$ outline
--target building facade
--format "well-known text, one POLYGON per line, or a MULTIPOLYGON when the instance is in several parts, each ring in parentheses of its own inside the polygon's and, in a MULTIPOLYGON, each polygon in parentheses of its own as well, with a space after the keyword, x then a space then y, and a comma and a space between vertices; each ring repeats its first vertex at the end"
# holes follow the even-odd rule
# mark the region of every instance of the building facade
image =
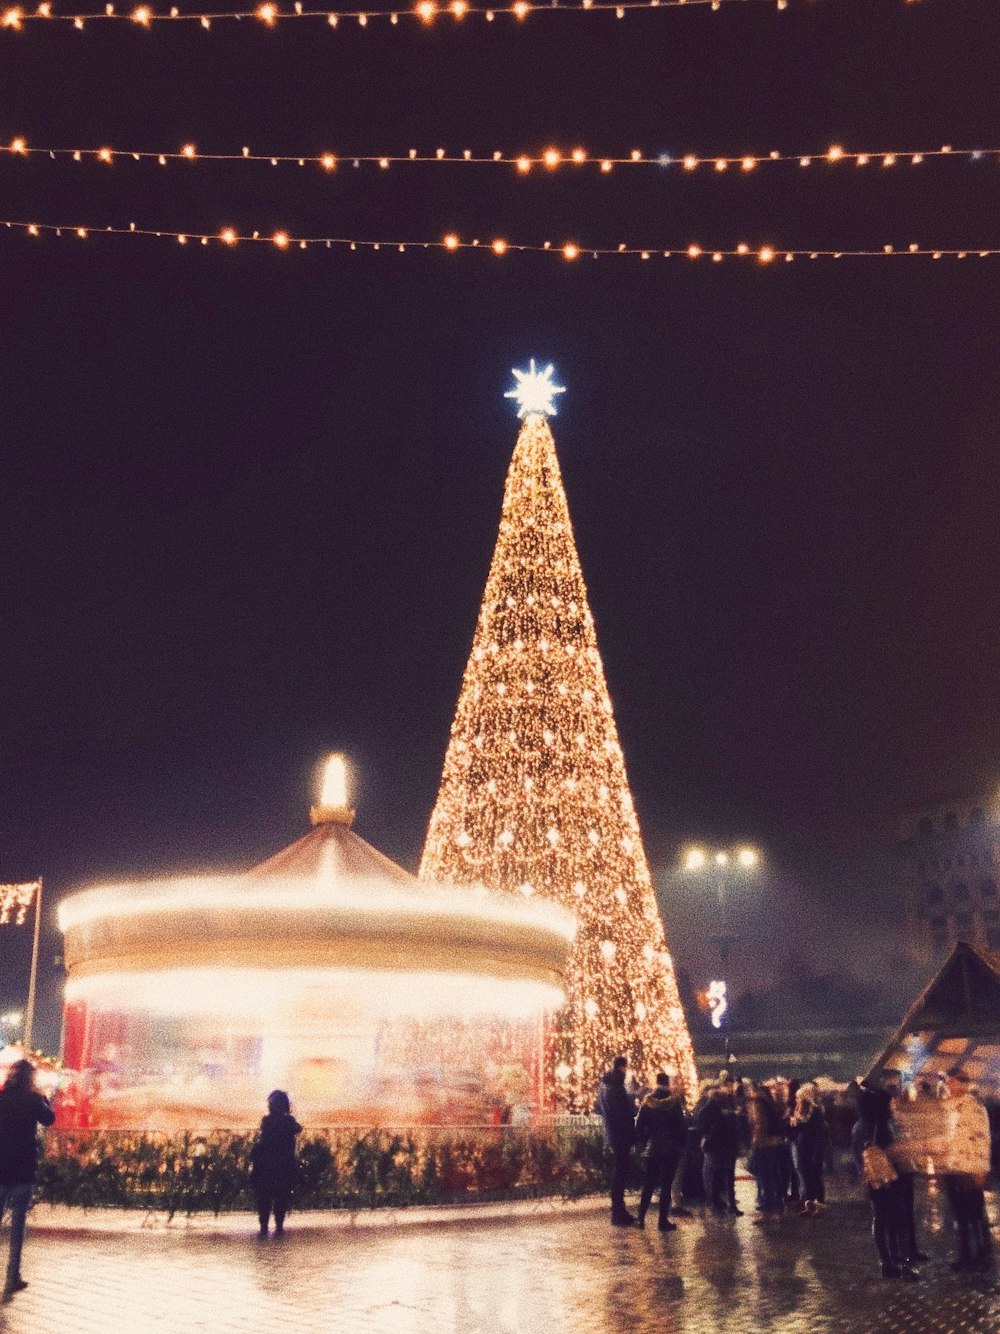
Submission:
POLYGON ((959 941, 984 949, 1000 951, 1000 893, 998 887, 1000 836, 1000 795, 948 801, 910 811, 903 816, 897 850, 903 861, 908 937, 911 950, 919 963, 940 963, 959 941))

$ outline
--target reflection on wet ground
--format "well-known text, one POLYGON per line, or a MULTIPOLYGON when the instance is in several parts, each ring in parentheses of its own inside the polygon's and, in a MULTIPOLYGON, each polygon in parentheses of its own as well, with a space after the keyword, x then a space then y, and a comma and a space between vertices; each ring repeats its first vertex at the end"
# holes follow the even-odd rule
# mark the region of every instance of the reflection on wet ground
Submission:
POLYGON ((611 1229, 603 1212, 590 1211, 448 1226, 295 1232, 294 1214, 285 1240, 258 1242, 249 1216, 245 1233, 52 1231, 40 1226, 29 1237, 23 1268, 31 1286, 0 1313, 3 1334, 130 1334, 147 1328, 168 1331, 349 1331, 353 1334, 727 1334, 870 1334, 1000 1330, 1000 1287, 993 1279, 956 1277, 948 1270, 949 1238, 936 1191, 924 1198, 922 1242, 931 1255, 919 1285, 905 1286, 880 1279, 868 1228, 867 1204, 854 1192, 837 1196, 823 1219, 788 1218, 759 1228, 747 1217, 683 1219, 675 1233, 611 1229))

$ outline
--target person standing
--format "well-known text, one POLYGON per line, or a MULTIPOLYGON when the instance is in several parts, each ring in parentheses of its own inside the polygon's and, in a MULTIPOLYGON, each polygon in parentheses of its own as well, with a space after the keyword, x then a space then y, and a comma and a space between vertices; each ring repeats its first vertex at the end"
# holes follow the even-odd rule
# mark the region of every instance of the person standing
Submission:
POLYGON ((656 1075, 656 1088, 645 1097, 639 1110, 635 1130, 636 1141, 645 1155, 645 1178, 638 1211, 637 1224, 642 1229, 654 1191, 659 1189, 659 1205, 658 1226, 661 1231, 676 1230, 676 1225, 669 1218, 673 1180, 686 1143, 687 1133, 686 1120, 680 1098, 671 1094, 669 1077, 663 1072, 656 1075))
POLYGON ((771 1217, 780 1218, 784 1209, 784 1191, 781 1171, 783 1154, 786 1150, 782 1114, 766 1086, 758 1082, 751 1087, 748 1105, 750 1136, 749 1166, 757 1182, 757 1201, 758 1211, 752 1221, 760 1223, 771 1217))
POLYGON ((603 1122, 605 1138, 613 1156, 613 1165, 610 1189, 611 1201, 611 1221, 614 1226, 634 1226, 638 1220, 626 1208, 624 1194, 628 1179, 635 1136, 635 1104, 625 1085, 628 1062, 625 1056, 616 1057, 611 1070, 604 1075, 598 1094, 596 1109, 603 1122))
POLYGON ((706 1204, 719 1216, 728 1211, 727 1186, 727 1170, 731 1141, 730 1125, 727 1121, 727 1095, 721 1086, 716 1085, 711 1088, 707 1100, 696 1115, 696 1124, 699 1146, 703 1155, 703 1178, 706 1204))
POLYGON ((948 1172, 944 1179, 958 1244, 958 1252, 950 1267, 955 1271, 986 1271, 993 1265, 993 1249, 989 1223, 985 1208, 984 1186, 990 1167, 991 1140, 988 1114, 982 1103, 971 1094, 968 1076, 958 1068, 948 1073, 947 1094, 948 1172))
POLYGON ((858 1119, 852 1130, 851 1141, 867 1189, 872 1215, 872 1234, 880 1260, 883 1278, 917 1281, 920 1274, 910 1266, 908 1232, 904 1200, 899 1178, 887 1155, 895 1139, 891 1123, 892 1100, 891 1093, 862 1081, 859 1087, 858 1119))
POLYGON ((37 1127, 53 1125, 55 1114, 49 1102, 35 1087, 33 1066, 29 1060, 20 1060, 12 1066, 0 1095, 0 1224, 9 1208, 11 1217, 8 1263, 2 1297, 5 1302, 28 1285, 21 1275, 20 1265, 26 1229, 26 1217, 30 1207, 38 1160, 37 1127))
POLYGON ((295 1140, 303 1128, 291 1114, 289 1097, 283 1090, 274 1090, 267 1099, 268 1113, 262 1118, 259 1135, 251 1153, 251 1187, 257 1208, 261 1237, 267 1237, 271 1212, 274 1216, 276 1237, 283 1235, 285 1218, 294 1188, 297 1167, 295 1140))
POLYGON ((793 1162, 798 1181, 798 1198, 800 1202, 800 1212, 804 1215, 816 1215, 824 1211, 825 1197, 823 1175, 826 1135, 825 1117, 813 1085, 805 1084, 798 1089, 795 1104, 788 1122, 793 1162))

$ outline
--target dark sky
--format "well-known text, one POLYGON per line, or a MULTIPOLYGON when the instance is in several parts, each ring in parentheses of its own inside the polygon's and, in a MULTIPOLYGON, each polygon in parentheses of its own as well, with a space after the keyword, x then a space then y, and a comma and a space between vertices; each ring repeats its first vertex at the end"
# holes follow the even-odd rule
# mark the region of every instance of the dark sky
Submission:
MULTIPOLYGON (((670 870, 684 838, 753 839, 767 850, 772 875, 754 893, 765 933, 795 915, 842 943, 883 889, 856 861, 891 842, 899 806, 994 782, 1000 720, 999 261, 846 260, 771 266, 422 253, 286 253, 110 238, 31 240, 0 230, 3 337, 0 563, 0 878, 46 875, 50 901, 94 879, 184 867, 249 865, 303 832, 314 762, 329 747, 347 750, 357 768, 359 831, 410 868, 416 865, 482 590, 517 422, 501 394, 529 355, 555 362, 567 391, 554 427, 640 817, 669 912, 684 913, 670 870)), ((57 146, 293 152, 585 147, 593 153, 822 151, 834 140, 852 148, 1000 147, 995 81, 1000 15, 994 0, 796 0, 784 14, 759 3, 614 16, 570 14, 416 25, 218 24, 214 29, 34 26, 0 39, 1 138, 57 146)), ((516 175, 508 168, 315 169, 0 159, 2 216, 29 221, 346 234, 419 240, 444 234, 660 245, 998 245, 999 158, 895 168, 763 167, 751 175, 655 169, 516 175)), ((2 933, 0 1002, 19 996, 28 933, 2 933)), ((54 1031, 59 974, 51 973, 42 1021, 54 1031)), ((59 949, 49 916, 45 955, 59 949)))

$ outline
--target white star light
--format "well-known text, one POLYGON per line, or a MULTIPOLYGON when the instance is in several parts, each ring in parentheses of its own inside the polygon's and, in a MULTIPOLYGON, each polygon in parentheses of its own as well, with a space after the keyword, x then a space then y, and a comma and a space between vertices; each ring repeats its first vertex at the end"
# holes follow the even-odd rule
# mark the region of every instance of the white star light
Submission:
POLYGON ((518 407, 517 417, 524 418, 531 414, 546 416, 556 415, 554 396, 566 392, 565 387, 556 386, 552 379, 555 367, 551 364, 543 371, 537 370, 535 360, 531 359, 529 363, 530 369, 524 372, 514 368, 512 372, 517 382, 514 388, 503 395, 516 400, 518 407))

